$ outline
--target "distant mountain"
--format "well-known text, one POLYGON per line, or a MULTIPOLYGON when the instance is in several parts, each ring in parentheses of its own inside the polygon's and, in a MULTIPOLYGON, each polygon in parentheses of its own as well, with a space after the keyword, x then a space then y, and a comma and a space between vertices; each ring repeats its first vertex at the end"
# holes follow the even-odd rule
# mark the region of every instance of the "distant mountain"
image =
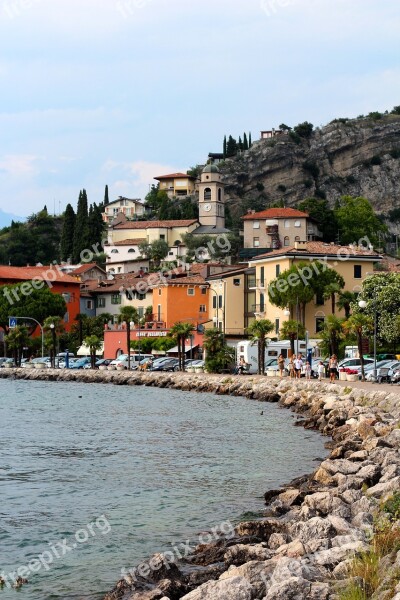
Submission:
POLYGON ((24 222, 26 218, 18 216, 17 216, 13 214, 4 212, 0 208, 0 228, 6 227, 11 225, 11 220, 17 221, 24 222))

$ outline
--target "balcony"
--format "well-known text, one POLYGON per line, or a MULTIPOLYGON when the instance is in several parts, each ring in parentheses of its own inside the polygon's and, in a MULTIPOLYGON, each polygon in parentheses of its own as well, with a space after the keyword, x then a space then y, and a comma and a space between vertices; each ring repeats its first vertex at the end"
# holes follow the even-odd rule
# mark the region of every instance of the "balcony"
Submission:
POLYGON ((265 281, 266 280, 262 279, 249 278, 248 281, 248 289, 251 290, 265 290, 265 281))
POLYGON ((258 304, 256 305, 252 305, 253 312, 255 317, 258 318, 265 318, 266 314, 266 309, 265 304, 258 304))

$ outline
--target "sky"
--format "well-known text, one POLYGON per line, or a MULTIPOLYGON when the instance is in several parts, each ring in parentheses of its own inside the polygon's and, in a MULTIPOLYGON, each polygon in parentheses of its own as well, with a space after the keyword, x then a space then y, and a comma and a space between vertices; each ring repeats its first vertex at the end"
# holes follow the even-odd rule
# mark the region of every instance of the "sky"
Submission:
POLYGON ((46 206, 57 214, 70 202, 75 208, 80 189, 86 188, 89 202, 102 202, 105 184, 109 184, 110 200, 118 197, 143 198, 158 175, 181 171, 205 162, 209 151, 221 152, 224 134, 240 135, 251 130, 254 141, 259 138, 260 130, 278 127, 281 122, 291 125, 307 120, 319 127, 336 117, 353 117, 376 110, 384 111, 400 104, 400 4, 395 0, 0 0, 0 211, 26 217, 46 206))

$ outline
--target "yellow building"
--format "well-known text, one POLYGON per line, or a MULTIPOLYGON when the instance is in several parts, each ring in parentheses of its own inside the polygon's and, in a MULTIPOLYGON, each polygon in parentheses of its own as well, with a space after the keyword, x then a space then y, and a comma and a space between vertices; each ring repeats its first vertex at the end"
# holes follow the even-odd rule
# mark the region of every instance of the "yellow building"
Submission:
POLYGON ((169 174, 153 178, 159 181, 159 189, 166 192, 169 198, 180 197, 184 197, 192 195, 195 193, 195 178, 187 174, 178 173, 169 174))
MULTIPOLYGON (((255 293, 255 317, 268 319, 275 324, 275 335, 278 334, 283 322, 289 319, 301 320, 299 306, 292 308, 290 317, 285 309, 274 306, 269 299, 268 290, 274 291, 274 287, 269 285, 280 273, 301 262, 319 261, 321 270, 332 267, 344 278, 345 284, 344 290, 355 292, 360 291, 364 280, 367 275, 373 272, 374 264, 382 260, 382 256, 364 247, 350 246, 341 246, 320 242, 297 242, 294 246, 279 249, 256 257, 250 262, 250 266, 255 267, 255 277, 250 287, 255 293)), ((326 317, 332 313, 331 301, 316 297, 305 307, 305 325, 311 338, 316 336, 323 327, 326 317)), ((343 318, 344 312, 336 309, 336 315, 343 318)), ((308 277, 308 273, 304 272, 305 281, 308 277)))

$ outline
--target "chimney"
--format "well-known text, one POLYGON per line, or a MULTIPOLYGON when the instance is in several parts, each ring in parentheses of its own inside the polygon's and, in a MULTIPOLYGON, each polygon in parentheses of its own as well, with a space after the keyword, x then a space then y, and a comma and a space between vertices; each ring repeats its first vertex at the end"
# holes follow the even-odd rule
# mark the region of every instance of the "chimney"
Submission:
POLYGON ((306 251, 307 249, 307 242, 305 241, 295 241, 294 246, 295 250, 306 251))

